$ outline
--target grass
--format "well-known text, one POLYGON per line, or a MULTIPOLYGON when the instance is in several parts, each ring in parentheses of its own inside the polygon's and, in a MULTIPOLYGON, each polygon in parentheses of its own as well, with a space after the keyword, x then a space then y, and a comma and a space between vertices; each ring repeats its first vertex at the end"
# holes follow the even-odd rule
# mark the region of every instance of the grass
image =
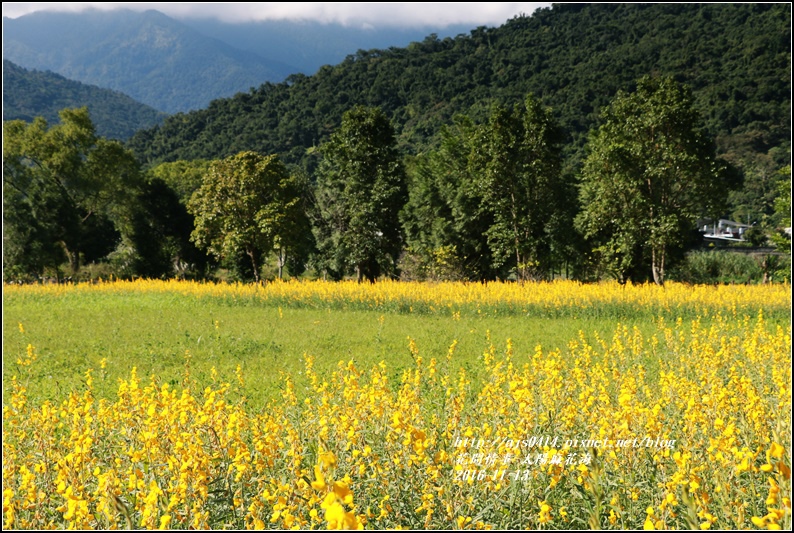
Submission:
MULTIPOLYGON (((492 342, 500 351, 511 337, 517 358, 530 355, 539 344, 545 349, 563 348, 583 330, 591 339, 593 333, 610 337, 616 324, 615 318, 547 318, 516 315, 498 316, 463 314, 458 318, 445 314, 416 314, 358 310, 295 308, 272 305, 230 305, 225 301, 162 293, 103 293, 56 299, 45 295, 5 296, 3 317, 4 385, 4 404, 11 375, 18 374, 28 379, 29 396, 33 401, 61 399, 72 390, 80 390, 86 369, 95 369, 95 393, 100 397, 115 398, 118 378, 127 378, 133 365, 141 377, 157 376, 161 383, 178 384, 184 377, 188 351, 190 375, 201 383, 209 382, 213 366, 222 380, 232 379, 239 364, 246 382, 242 392, 254 406, 262 406, 279 392, 281 372, 297 376, 302 370, 305 352, 315 357, 319 375, 327 374, 340 360, 354 360, 365 369, 385 360, 395 377, 412 365, 408 337, 414 340, 424 358, 443 358, 453 341, 458 340, 455 362, 476 376, 481 367, 477 362, 492 342), (39 360, 28 368, 20 369, 15 362, 30 343, 34 346, 39 360), (101 359, 107 359, 105 369, 100 368, 101 359), (26 332, 18 331, 20 322, 26 332)), ((625 323, 639 326, 644 333, 653 330, 653 321, 632 319, 625 323)))

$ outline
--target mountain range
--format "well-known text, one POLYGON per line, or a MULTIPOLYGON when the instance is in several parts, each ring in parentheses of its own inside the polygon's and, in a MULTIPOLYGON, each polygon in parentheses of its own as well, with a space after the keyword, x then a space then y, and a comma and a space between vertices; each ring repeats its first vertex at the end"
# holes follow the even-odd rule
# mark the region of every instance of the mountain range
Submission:
POLYGON ((469 30, 463 26, 440 28, 380 29, 350 28, 342 25, 294 21, 268 21, 234 24, 205 19, 176 20, 154 10, 142 11, 120 10, 88 10, 78 13, 38 11, 15 19, 3 17, 3 57, 24 68, 50 71, 80 82, 120 91, 158 110, 173 113, 203 108, 216 98, 226 97, 255 88, 266 82, 282 82, 288 75, 298 73, 311 74, 324 64, 336 64, 359 49, 383 48, 406 45, 433 32, 443 35, 452 35, 469 30))

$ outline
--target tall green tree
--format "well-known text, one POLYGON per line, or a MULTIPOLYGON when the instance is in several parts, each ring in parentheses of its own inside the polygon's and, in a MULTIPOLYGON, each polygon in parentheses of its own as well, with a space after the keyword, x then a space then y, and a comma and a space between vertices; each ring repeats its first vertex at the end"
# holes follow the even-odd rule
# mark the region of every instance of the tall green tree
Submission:
POLYGON ((190 241, 190 235, 194 228, 194 220, 174 190, 162 180, 150 175, 141 192, 138 205, 132 220, 132 233, 129 240, 134 253, 130 267, 136 275, 152 278, 199 276, 203 275, 209 258, 190 241))
POLYGON ((494 270, 492 253, 488 243, 487 233, 493 222, 493 214, 482 207, 482 197, 474 179, 482 169, 475 168, 472 159, 482 145, 481 128, 466 116, 458 115, 451 124, 441 129, 438 148, 416 157, 409 169, 409 198, 401 217, 408 247, 405 260, 413 265, 413 277, 436 279, 463 279, 475 281, 494 279, 499 272, 494 270))
POLYGON ((654 283, 663 284, 670 251, 682 245, 689 229, 693 228, 699 216, 717 217, 725 207, 727 192, 727 166, 715 157, 714 145, 702 133, 689 89, 667 77, 644 77, 638 82, 636 91, 630 94, 620 92, 603 113, 601 126, 591 136, 583 169, 580 193, 582 210, 576 222, 608 270, 624 282, 640 260, 649 259, 654 283))
POLYGON ((562 136, 552 117, 550 110, 544 108, 529 94, 523 104, 509 108, 497 105, 492 109, 490 120, 484 129, 482 148, 477 151, 483 171, 476 174, 484 208, 493 214, 493 222, 487 233, 496 268, 506 265, 514 271, 518 280, 541 279, 549 274, 551 263, 552 237, 550 223, 558 210, 557 191, 562 190, 561 175, 561 152, 562 136))
POLYGON ((555 251, 562 250, 561 221, 566 215, 563 208, 575 196, 561 179, 561 134, 550 113, 529 95, 523 103, 512 107, 494 105, 487 123, 476 125, 466 117, 457 117, 453 125, 441 130, 439 148, 418 159, 411 176, 410 199, 403 216, 410 252, 417 255, 427 271, 471 279, 485 280, 513 274, 520 280, 549 277, 555 251))
POLYGON ((101 139, 96 134, 86 107, 77 109, 65 109, 60 112, 61 123, 51 127, 39 116, 30 125, 18 120, 4 122, 3 157, 4 207, 9 213, 4 218, 4 244, 9 245, 10 256, 4 257, 4 266, 23 265, 30 273, 39 274, 45 268, 57 268, 61 261, 68 260, 73 274, 77 274, 82 262, 101 258, 114 248, 122 236, 130 232, 131 213, 142 181, 137 163, 131 153, 118 142, 101 139))
POLYGON ((254 152, 243 152, 225 159, 212 162, 200 188, 193 195, 187 207, 195 217, 195 228, 191 236, 196 245, 220 259, 234 258, 243 253, 250 259, 255 281, 259 281, 263 256, 277 248, 286 252, 295 238, 295 227, 303 227, 308 229, 296 180, 275 155, 263 156, 254 152))
POLYGON ((318 244, 323 262, 322 267, 338 277, 353 271, 359 281, 366 279, 373 281, 381 274, 393 272, 403 244, 398 216, 406 201, 407 193, 404 170, 396 147, 395 134, 390 121, 380 109, 358 106, 344 114, 341 126, 321 148, 323 158, 318 169, 316 196, 320 219, 317 229, 318 244))

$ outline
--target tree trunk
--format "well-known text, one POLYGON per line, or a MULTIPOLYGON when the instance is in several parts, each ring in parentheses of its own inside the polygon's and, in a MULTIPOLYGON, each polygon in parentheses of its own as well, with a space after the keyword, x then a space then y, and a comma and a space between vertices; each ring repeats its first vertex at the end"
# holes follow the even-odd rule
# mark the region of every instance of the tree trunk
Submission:
POLYGON ((516 260, 516 276, 518 281, 523 283, 526 278, 526 264, 522 264, 521 258, 518 222, 518 216, 516 210, 517 209, 515 196, 515 192, 511 190, 511 212, 516 260))
POLYGON ((769 270, 770 272, 769 263, 769 256, 764 256, 761 267, 762 269, 763 274, 763 278, 762 283, 765 284, 769 283, 769 270))
POLYGON ((652 248, 652 270, 654 282, 658 285, 663 286, 664 284, 664 272, 665 254, 664 250, 657 251, 655 248, 652 248))
POLYGON ((278 277, 280 281, 282 278, 284 262, 285 262, 284 256, 283 249, 282 247, 279 247, 278 252, 278 277))
POLYGON ((526 265, 521 263, 521 258, 519 249, 518 244, 518 238, 516 237, 515 241, 516 251, 515 249, 516 255, 516 267, 517 281, 521 282, 525 281, 526 275, 525 268, 526 270, 526 265))
POLYGON ((61 245, 65 252, 68 259, 71 271, 73 277, 77 276, 80 266, 79 250, 70 250, 65 241, 61 241, 61 245))
POLYGON ((254 251, 250 250, 247 250, 246 254, 250 257, 252 264, 255 281, 258 284, 260 280, 258 271, 258 267, 256 259, 256 255, 254 251))

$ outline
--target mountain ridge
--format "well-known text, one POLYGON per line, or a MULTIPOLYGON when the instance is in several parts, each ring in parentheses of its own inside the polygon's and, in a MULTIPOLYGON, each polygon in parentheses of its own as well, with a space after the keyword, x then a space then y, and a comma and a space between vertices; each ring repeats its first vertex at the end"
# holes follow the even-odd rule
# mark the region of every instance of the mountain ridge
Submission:
POLYGON ((159 110, 171 113, 204 107, 214 98, 228 96, 270 80, 281 80, 295 68, 268 60, 203 35, 191 28, 155 10, 148 10, 141 13, 128 10, 109 11, 88 10, 81 13, 63 13, 37 12, 15 19, 4 18, 4 57, 24 67, 51 71, 77 81, 121 91, 135 99, 159 110))
POLYGON ((41 115, 50 124, 59 123, 58 113, 61 109, 87 106, 99 136, 125 141, 138 130, 156 125, 166 118, 166 114, 146 105, 136 101, 124 93, 74 81, 52 72, 25 69, 4 58, 3 63, 3 120, 19 119, 28 122, 41 115))
POLYGON ((229 97, 267 82, 280 82, 293 73, 314 73, 321 65, 338 63, 357 50, 400 45, 425 38, 428 33, 450 34, 465 29, 466 25, 454 25, 443 28, 428 26, 418 29, 388 28, 376 31, 303 21, 268 21, 241 23, 225 23, 213 20, 172 18, 154 9, 142 11, 88 9, 79 13, 39 11, 13 19, 4 17, 3 57, 25 68, 50 71, 81 82, 121 91, 139 101, 159 110, 172 113, 205 108, 213 99, 229 97))
POLYGON ((406 46, 410 43, 423 40, 432 33, 443 37, 469 33, 472 25, 456 24, 443 27, 425 26, 408 28, 386 27, 371 28, 346 26, 336 23, 326 23, 304 20, 269 20, 238 23, 228 23, 212 19, 184 19, 183 23, 205 34, 243 50, 247 50, 270 59, 278 59, 267 54, 275 46, 279 46, 279 54, 286 57, 285 62, 297 68, 296 73, 313 74, 322 66, 337 64, 360 49, 384 49, 394 46, 406 46))

